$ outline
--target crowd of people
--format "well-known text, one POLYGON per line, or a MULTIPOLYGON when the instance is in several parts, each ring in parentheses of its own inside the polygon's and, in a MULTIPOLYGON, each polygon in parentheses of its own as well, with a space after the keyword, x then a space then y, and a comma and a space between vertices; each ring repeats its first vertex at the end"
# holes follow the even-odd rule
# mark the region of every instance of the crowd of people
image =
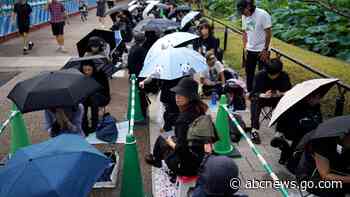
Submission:
MULTIPOLYGON (((207 20, 197 17, 181 29, 174 30, 197 34, 198 38, 185 45, 205 57, 208 66, 207 70, 201 73, 198 81, 192 76, 183 76, 172 80, 156 79, 150 76, 144 78, 138 77, 137 82, 140 88, 141 107, 143 116, 148 118, 148 94, 160 92, 160 101, 164 107, 163 122, 152 153, 148 154, 145 159, 148 164, 160 168, 164 160, 170 170, 169 175, 170 180, 178 183, 177 197, 187 197, 190 193, 193 197, 226 196, 245 196, 236 194, 236 189, 230 188, 229 179, 238 178, 238 166, 228 157, 215 155, 213 145, 219 138, 211 119, 206 116, 209 107, 203 99, 215 96, 227 95, 228 107, 232 113, 247 109, 246 99, 250 101, 251 123, 251 141, 257 145, 261 144, 260 133, 260 118, 262 109, 267 106, 273 109, 292 86, 288 73, 284 71, 282 61, 277 58, 270 58, 270 45, 272 34, 272 21, 269 13, 255 6, 254 0, 238 0, 236 7, 242 17, 244 62, 246 83, 242 81, 237 72, 225 66, 219 39, 215 37, 213 28, 207 20), (259 72, 255 72, 258 63, 259 72)), ((326 91, 318 90, 304 98, 279 118, 276 125, 276 135, 271 142, 271 146, 281 149, 279 162, 299 177, 304 178, 313 176, 308 172, 304 172, 302 163, 307 161, 319 172, 320 179, 331 180, 342 180, 345 186, 349 186, 350 181, 348 156, 350 142, 349 131, 345 136, 328 139, 323 138, 309 141, 300 151, 297 145, 323 122, 319 104, 326 91), (333 168, 345 173, 341 175, 333 173, 333 168), (340 145, 342 150, 337 152, 340 145)), ((110 102, 108 76, 97 70, 95 61, 82 61, 80 70, 83 74, 96 80, 103 88, 75 107, 66 109, 60 108, 50 109, 45 112, 46 128, 52 137, 68 131, 86 135, 95 131, 99 120, 99 110, 110 102), (88 116, 89 107, 91 109, 90 122, 88 116)), ((122 31, 123 42, 131 47, 123 47, 122 52, 128 52, 127 68, 130 74, 140 75, 148 51, 158 39, 175 31, 165 29, 161 31, 151 29, 140 32, 132 31, 139 21, 140 15, 133 15, 127 10, 122 10, 110 16, 113 22, 112 31, 122 31)), ((180 22, 192 9, 187 5, 178 6, 175 1, 164 1, 166 8, 156 8, 142 17, 147 18, 161 18, 180 22)), ((65 13, 63 5, 57 0, 53 0, 47 7, 51 14, 52 31, 56 38, 60 51, 65 52, 63 33, 65 13)), ((15 7, 19 30, 24 39, 24 53, 31 49, 33 43, 27 41, 28 25, 28 17, 31 11, 30 7, 25 0, 21 0, 15 7)), ((110 51, 102 37, 95 36, 89 39, 86 56, 102 55, 110 62, 110 51)), ((97 15, 103 27, 107 2, 110 9, 114 6, 113 1, 97 0, 97 15)), ((319 196, 344 196, 350 187, 344 187, 335 191, 316 191, 319 196)), ((231 140, 237 143, 240 139, 240 134, 234 125, 230 125, 231 140)), ((236 112, 235 115, 244 129, 245 124, 236 112)))

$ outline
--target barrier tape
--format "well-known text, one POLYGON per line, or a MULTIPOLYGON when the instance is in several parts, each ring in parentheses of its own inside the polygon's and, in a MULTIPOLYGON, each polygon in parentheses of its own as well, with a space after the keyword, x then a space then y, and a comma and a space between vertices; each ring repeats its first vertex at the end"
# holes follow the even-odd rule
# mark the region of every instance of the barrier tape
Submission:
POLYGON ((135 110, 135 92, 136 86, 135 88, 136 80, 137 79, 132 79, 131 82, 132 80, 131 95, 131 104, 130 115, 129 132, 130 135, 133 135, 134 126, 135 120, 134 122, 135 110))
POLYGON ((9 117, 4 123, 0 125, 0 136, 1 134, 5 129, 10 122, 12 118, 18 114, 20 112, 18 111, 12 111, 9 117))
MULTIPOLYGON (((269 165, 261 154, 260 152, 250 139, 242 128, 237 120, 230 111, 225 105, 221 105, 221 107, 223 107, 228 114, 230 118, 236 127, 242 135, 247 142, 250 147, 259 160, 263 167, 267 172, 272 179, 277 182, 280 182, 278 177, 277 176, 272 170, 272 169, 271 165, 269 165)), ((288 190, 282 185, 279 189, 279 190, 282 194, 285 197, 289 197, 288 190)))

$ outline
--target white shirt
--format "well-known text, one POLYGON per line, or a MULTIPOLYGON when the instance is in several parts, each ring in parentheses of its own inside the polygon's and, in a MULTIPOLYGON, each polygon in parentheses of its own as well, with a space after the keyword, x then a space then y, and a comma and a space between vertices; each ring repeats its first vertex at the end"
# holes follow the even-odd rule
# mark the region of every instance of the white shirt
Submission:
POLYGON ((265 29, 272 27, 272 24, 271 17, 265 10, 258 8, 256 8, 254 12, 251 16, 247 17, 243 15, 242 18, 242 26, 243 30, 247 33, 247 47, 246 45, 247 50, 251 51, 258 52, 262 51, 265 47, 266 38, 266 34, 265 29))
POLYGON ((213 67, 211 67, 207 70, 204 71, 200 73, 200 77, 205 79, 210 81, 208 82, 210 83, 215 83, 217 82, 219 78, 219 74, 224 71, 224 66, 221 62, 217 61, 216 61, 213 67))

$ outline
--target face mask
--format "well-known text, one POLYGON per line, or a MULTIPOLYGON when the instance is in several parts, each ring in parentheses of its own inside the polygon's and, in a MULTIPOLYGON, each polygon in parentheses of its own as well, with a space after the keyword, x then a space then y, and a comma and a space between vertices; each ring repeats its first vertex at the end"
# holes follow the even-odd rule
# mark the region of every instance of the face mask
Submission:
POLYGON ((94 52, 98 52, 99 51, 99 47, 91 47, 91 51, 94 52))

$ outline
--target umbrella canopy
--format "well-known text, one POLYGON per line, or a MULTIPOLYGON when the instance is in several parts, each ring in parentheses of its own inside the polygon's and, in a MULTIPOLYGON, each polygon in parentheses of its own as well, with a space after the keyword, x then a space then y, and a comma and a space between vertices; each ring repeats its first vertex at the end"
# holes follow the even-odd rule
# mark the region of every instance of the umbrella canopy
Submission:
POLYGON ((96 36, 101 38, 109 44, 111 50, 115 48, 116 47, 116 43, 120 43, 120 39, 117 34, 118 33, 108 30, 94 29, 83 38, 76 44, 78 52, 80 57, 83 57, 86 52, 88 48, 88 44, 89 38, 94 37, 96 36))
MULTIPOLYGON (((197 35, 185 32, 176 32, 169 34, 157 40, 154 44, 154 48, 162 48, 160 47, 165 46, 169 45, 171 47, 176 47, 192 40, 199 38, 199 36, 197 35)), ((153 48, 153 45, 152 46, 153 48)))
POLYGON ((151 3, 147 5, 143 12, 142 16, 144 17, 142 18, 146 18, 149 13, 155 6, 158 2, 151 2, 151 3))
POLYGON ((131 1, 129 4, 128 2, 128 6, 132 6, 138 3, 138 1, 136 0, 131 1))
POLYGON ((131 5, 128 9, 129 12, 134 12, 132 11, 136 10, 136 8, 140 8, 142 6, 135 4, 133 5, 131 5))
POLYGON ((70 107, 74 106, 80 102, 85 98, 100 89, 101 87, 94 79, 84 76, 82 73, 75 69, 69 69, 60 71, 44 72, 32 78, 19 82, 11 91, 8 96, 17 106, 22 113, 60 107, 70 107))
POLYGON ((147 31, 151 31, 162 32, 179 28, 180 24, 176 22, 168 19, 144 19, 137 24, 133 31, 135 32, 133 33, 141 33, 147 31))
POLYGON ((108 77, 113 77, 111 76, 121 69, 119 68, 114 65, 110 63, 108 63, 108 59, 104 56, 98 55, 94 55, 96 56, 91 56, 79 58, 72 58, 61 68, 63 69, 67 69, 74 68, 79 70, 83 61, 87 61, 89 60, 93 61, 95 65, 98 72, 102 72, 108 77))
POLYGON ((269 124, 269 126, 271 126, 277 121, 279 117, 296 104, 303 99, 314 92, 318 90, 322 89, 325 91, 322 93, 326 94, 328 91, 338 80, 339 79, 314 79, 306 81, 303 82, 296 85, 291 89, 287 92, 285 94, 280 100, 273 112, 271 120, 269 124))
POLYGON ((105 12, 104 16, 107 16, 113 14, 117 12, 125 11, 129 11, 128 10, 129 7, 127 5, 119 4, 121 5, 117 5, 113 7, 105 12))
POLYGON ((333 118, 330 119, 322 123, 313 131, 304 136, 302 140, 299 142, 298 149, 304 147, 304 145, 311 141, 311 140, 323 138, 327 138, 338 137, 343 136, 349 133, 350 133, 350 115, 346 115, 348 116, 341 116, 333 118))
POLYGON ((197 17, 200 13, 201 12, 196 11, 192 11, 190 12, 184 16, 182 20, 181 21, 181 28, 183 28, 190 22, 197 17))
POLYGON ((140 77, 149 77, 167 80, 171 80, 179 78, 187 75, 191 75, 197 72, 201 72, 207 70, 208 66, 204 57, 196 51, 183 47, 178 48, 174 48, 168 45, 164 45, 160 48, 155 45, 153 45, 147 54, 144 63, 144 65, 139 76, 140 77))
POLYGON ((4 168, 0 169, 0 196, 13 197, 18 197, 22 196, 31 197, 47 197, 88 196, 91 190, 93 185, 101 175, 109 162, 108 158, 88 143, 84 138, 79 135, 69 134, 63 134, 42 143, 33 145, 20 149, 13 155, 4 168))

